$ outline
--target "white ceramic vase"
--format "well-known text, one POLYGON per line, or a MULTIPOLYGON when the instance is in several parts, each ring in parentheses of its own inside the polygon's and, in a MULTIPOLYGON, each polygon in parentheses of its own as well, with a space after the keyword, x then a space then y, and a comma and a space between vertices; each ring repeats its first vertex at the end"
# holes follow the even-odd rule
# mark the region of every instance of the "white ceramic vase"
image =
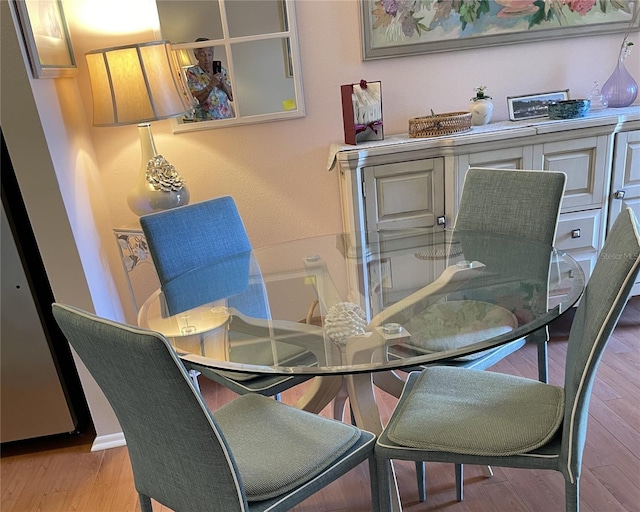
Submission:
POLYGON ((491 100, 487 99, 477 99, 479 100, 472 101, 470 105, 470 111, 472 115, 471 121, 472 125, 476 126, 485 125, 489 123, 492 115, 493 109, 493 104, 491 100))

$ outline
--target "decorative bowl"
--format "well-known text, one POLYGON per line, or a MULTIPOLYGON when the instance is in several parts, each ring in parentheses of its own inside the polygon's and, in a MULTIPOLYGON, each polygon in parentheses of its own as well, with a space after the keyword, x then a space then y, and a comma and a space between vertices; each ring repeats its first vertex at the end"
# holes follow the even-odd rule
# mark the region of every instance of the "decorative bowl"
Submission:
POLYGON ((548 103, 548 115, 550 119, 560 120, 561 119, 571 119, 583 117, 586 115, 590 107, 590 100, 586 99, 574 99, 570 100, 565 100, 548 103))

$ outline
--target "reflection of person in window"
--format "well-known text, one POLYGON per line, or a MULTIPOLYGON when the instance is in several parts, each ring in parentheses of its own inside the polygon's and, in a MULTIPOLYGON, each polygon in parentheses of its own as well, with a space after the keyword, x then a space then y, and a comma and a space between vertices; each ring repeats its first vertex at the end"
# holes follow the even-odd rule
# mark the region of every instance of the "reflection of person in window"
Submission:
MULTIPOLYGON (((197 100, 198 104, 195 109, 195 118, 200 121, 231 118, 235 117, 234 109, 230 102, 233 101, 232 86, 226 70, 223 66, 218 70, 214 70, 214 47, 203 47, 193 50, 198 64, 190 68, 186 72, 189 88, 193 97, 197 100)), ((195 41, 207 41, 207 38, 199 38, 195 41)))

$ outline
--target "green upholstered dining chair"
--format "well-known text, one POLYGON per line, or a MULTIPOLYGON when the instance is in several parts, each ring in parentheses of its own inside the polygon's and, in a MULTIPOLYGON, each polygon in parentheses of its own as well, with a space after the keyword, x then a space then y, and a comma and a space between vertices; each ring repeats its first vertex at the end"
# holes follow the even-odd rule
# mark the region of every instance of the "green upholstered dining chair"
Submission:
MULTIPOLYGON (((481 260, 489 274, 493 268, 499 268, 501 273, 506 273, 512 267, 519 277, 520 288, 515 289, 513 283, 505 285, 504 295, 507 300, 499 306, 515 312, 516 318, 528 312, 517 312, 517 305, 508 301, 521 294, 532 293, 540 297, 539 308, 546 309, 547 283, 549 272, 549 253, 554 242, 566 178, 562 172, 501 169, 470 168, 466 175, 455 225, 466 260, 481 260), (493 234, 519 237, 525 240, 540 242, 541 254, 521 254, 518 247, 496 251, 490 238, 493 234), (528 274, 524 274, 522 264, 525 260, 529 262, 528 274)), ((538 354, 538 373, 540 382, 547 382, 547 351, 548 331, 546 327, 529 336, 477 354, 445 363, 449 366, 484 370, 521 348, 527 341, 536 343, 538 354)), ((423 502, 426 496, 424 463, 416 462, 419 498, 423 502)), ((457 298, 474 299, 467 291, 464 298, 453 293, 446 299, 454 302, 457 298)), ((482 280, 481 275, 473 281, 480 287, 482 280)))
POLYGON ((168 340, 158 333, 104 319, 70 306, 56 303, 53 307, 53 313, 62 331, 104 393, 118 418, 126 440, 142 512, 152 512, 152 499, 177 512, 209 511, 232 512, 286 511, 368 459, 372 486, 373 510, 377 510, 376 466, 372 459, 376 436, 350 425, 303 411, 255 393, 238 397, 212 413, 209 409, 168 340))
MULTIPOLYGON (((398 404, 376 445, 376 456, 379 462, 380 488, 385 491, 389 484, 389 460, 394 459, 421 461, 450 462, 456 464, 456 484, 462 481, 462 463, 522 468, 557 470, 565 477, 566 512, 579 511, 579 482, 586 435, 590 396, 599 363, 608 340, 628 299, 640 270, 640 224, 630 208, 619 216, 607 238, 576 312, 569 335, 563 388, 526 378, 462 368, 432 367, 410 374, 398 404)), ((388 507, 382 492, 382 511, 388 507)))
MULTIPOLYGON (((491 233, 515 236, 551 247, 555 240, 562 199, 565 188, 566 176, 563 172, 501 169, 470 168, 466 174, 458 212, 455 223, 455 230, 479 233, 491 233)), ((549 331, 545 328, 530 335, 526 340, 537 343, 539 381, 548 383, 547 343, 549 331)), ((509 266, 510 260, 518 255, 506 254, 496 260, 495 253, 492 257, 493 261, 486 261, 480 239, 478 244, 469 240, 464 248, 465 258, 478 260, 489 265, 509 266)), ((491 351, 478 361, 466 366, 478 369, 486 369, 508 354, 509 348, 516 349, 522 346, 524 340, 494 350, 500 357, 492 356, 491 351)), ((539 276, 546 271, 538 265, 532 265, 532 281, 546 280, 548 276, 548 262, 545 276, 539 276)), ((546 289, 538 295, 546 302, 546 289)), ((521 273, 522 266, 519 262, 517 268, 521 273)), ((504 307, 511 309, 509 304, 505 302, 504 307)), ((545 309, 547 303, 538 305, 545 309)))
MULTIPOLYGON (((259 267, 251 255, 252 247, 236 205, 232 197, 224 196, 202 202, 142 216, 140 221, 159 279, 170 314, 178 313, 200 304, 192 302, 199 297, 208 296, 210 302, 221 297, 228 297, 226 304, 253 318, 270 319, 270 310, 266 290, 259 267), (182 287, 176 278, 203 267, 215 268, 216 263, 221 267, 214 279, 185 280, 182 287)), ((193 377, 195 371, 239 394, 254 393, 278 397, 281 392, 310 379, 310 376, 290 376, 245 374, 227 371, 221 372, 193 363, 187 363, 193 377)), ((297 358, 310 364, 315 363, 315 356, 300 348, 298 353, 286 354, 289 359, 297 358)), ((243 357, 240 351, 250 349, 246 345, 234 346, 230 339, 232 358, 237 361, 243 357)), ((266 346, 265 354, 270 354, 271 350, 266 346)), ((291 344, 290 350, 297 349, 291 344)))

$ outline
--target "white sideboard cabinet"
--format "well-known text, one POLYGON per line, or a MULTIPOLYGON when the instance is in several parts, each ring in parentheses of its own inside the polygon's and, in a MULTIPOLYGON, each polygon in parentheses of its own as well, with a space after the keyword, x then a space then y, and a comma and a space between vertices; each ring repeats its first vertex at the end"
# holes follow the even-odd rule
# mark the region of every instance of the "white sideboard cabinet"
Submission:
MULTIPOLYGON (((640 219, 640 119, 625 124, 624 131, 620 131, 615 135, 614 150, 608 221, 608 230, 612 227, 613 223, 622 210, 630 207, 640 219)), ((640 278, 634 286, 633 295, 640 295, 640 278)))
MULTIPOLYGON (((405 134, 354 146, 332 145, 330 158, 339 174, 344 229, 363 238, 357 246, 363 246, 372 232, 380 239, 393 237, 393 230, 418 227, 440 230, 453 226, 466 173, 469 167, 552 170, 566 172, 567 179, 555 245, 571 254, 580 264, 588 277, 593 269, 608 229, 623 207, 630 206, 640 215, 640 105, 622 109, 608 109, 590 114, 584 118, 560 121, 543 118, 513 122, 501 122, 472 128, 469 132, 436 138, 412 139, 405 134)), ((365 288, 363 301, 372 314, 378 309, 366 288, 376 286, 388 275, 393 275, 393 284, 385 287, 389 302, 413 290, 395 289, 399 286, 420 287, 411 265, 407 260, 377 262, 373 256, 358 254, 360 260, 369 262, 355 279, 365 288)), ((434 272, 440 268, 434 262, 434 272)), ((637 286, 633 294, 640 293, 637 286)))

